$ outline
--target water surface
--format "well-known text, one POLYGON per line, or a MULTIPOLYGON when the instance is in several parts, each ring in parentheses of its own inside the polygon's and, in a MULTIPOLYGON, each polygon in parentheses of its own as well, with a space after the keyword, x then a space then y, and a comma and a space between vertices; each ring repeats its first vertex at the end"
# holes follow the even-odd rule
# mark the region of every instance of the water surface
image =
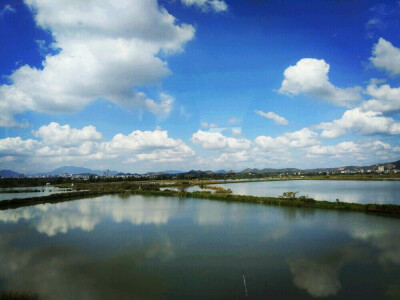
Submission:
POLYGON ((366 203, 393 204, 400 204, 400 181, 357 181, 327 180, 283 180, 281 181, 251 182, 227 184, 219 185, 227 189, 231 189, 234 194, 258 196, 268 196, 277 197, 289 191, 299 192, 299 196, 301 195, 308 196, 317 200, 335 201, 338 199, 343 202, 366 203))
POLYGON ((46 196, 57 193, 64 193, 73 191, 69 189, 68 189, 49 186, 40 186, 38 187, 27 187, 5 188, 0 188, 1 193, 0 194, 0 201, 4 200, 8 200, 16 198, 24 198, 37 197, 46 196), (18 191, 18 193, 13 192, 7 193, 7 191, 18 191), (26 190, 28 192, 21 192, 19 191, 24 191, 26 190), (31 191, 35 190, 35 192, 31 191))
POLYGON ((246 280, 249 299, 400 299, 400 220, 358 213, 274 207, 269 206, 169 197, 136 196, 110 196, 53 204, 46 204, 12 210, 0 211, 0 291, 23 291, 44 299, 244 299, 243 274, 246 280))

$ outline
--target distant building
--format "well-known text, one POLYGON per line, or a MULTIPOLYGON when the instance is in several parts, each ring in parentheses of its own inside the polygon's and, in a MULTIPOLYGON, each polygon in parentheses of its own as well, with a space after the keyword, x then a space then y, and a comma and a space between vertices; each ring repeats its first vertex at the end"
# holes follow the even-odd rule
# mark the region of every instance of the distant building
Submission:
POLYGON ((384 166, 378 166, 378 172, 381 173, 385 171, 385 170, 384 166))

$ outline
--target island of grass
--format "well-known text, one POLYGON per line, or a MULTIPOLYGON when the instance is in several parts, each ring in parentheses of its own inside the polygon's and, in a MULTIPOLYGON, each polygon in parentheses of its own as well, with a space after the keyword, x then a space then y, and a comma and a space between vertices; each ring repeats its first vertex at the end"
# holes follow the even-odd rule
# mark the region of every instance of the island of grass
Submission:
MULTIPOLYGON (((217 200, 221 201, 250 203, 268 205, 311 208, 318 209, 326 209, 344 211, 354 211, 396 217, 400 217, 400 205, 388 204, 362 204, 356 203, 320 201, 305 196, 297 197, 295 192, 288 192, 279 197, 262 197, 232 194, 231 190, 226 190, 220 187, 215 187, 207 185, 201 187, 213 190, 213 192, 200 190, 201 191, 187 192, 186 189, 192 183, 183 181, 163 186, 157 183, 144 183, 140 184, 131 182, 105 183, 83 183, 75 185, 75 192, 71 193, 61 193, 38 197, 25 198, 0 201, 0 210, 11 209, 26 206, 48 203, 55 203, 76 200, 110 194, 154 195, 163 196, 170 196, 184 198, 191 198, 217 200), (161 191, 160 187, 167 188, 161 191)), ((60 185, 57 187, 66 188, 66 185, 60 185)))

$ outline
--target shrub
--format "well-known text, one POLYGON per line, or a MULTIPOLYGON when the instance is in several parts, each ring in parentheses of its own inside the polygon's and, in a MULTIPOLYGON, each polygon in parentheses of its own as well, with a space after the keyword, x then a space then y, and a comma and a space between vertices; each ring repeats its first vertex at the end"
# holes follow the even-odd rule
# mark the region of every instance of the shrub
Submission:
POLYGON ((285 192, 280 196, 279 197, 279 198, 284 199, 291 200, 295 200, 296 198, 296 194, 299 192, 294 192, 288 191, 290 192, 285 192))
POLYGON ((314 199, 307 196, 301 196, 297 199, 305 203, 312 203, 316 201, 314 199))

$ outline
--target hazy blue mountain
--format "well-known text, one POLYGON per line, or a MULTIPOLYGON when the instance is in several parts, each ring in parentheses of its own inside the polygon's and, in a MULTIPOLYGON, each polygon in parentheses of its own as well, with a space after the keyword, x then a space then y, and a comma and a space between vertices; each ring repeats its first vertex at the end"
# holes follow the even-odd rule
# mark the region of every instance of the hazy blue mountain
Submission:
POLYGON ((167 170, 162 173, 167 174, 178 174, 185 173, 185 172, 178 170, 167 170))
POLYGON ((217 174, 223 174, 228 172, 225 170, 218 170, 214 172, 217 174))
MULTIPOLYGON (((36 175, 49 175, 58 176, 65 173, 70 174, 90 174, 103 175, 106 170, 94 170, 86 168, 73 166, 64 166, 59 168, 58 168, 51 171, 38 174, 36 175)), ((109 175, 115 175, 119 173, 116 171, 109 171, 109 175)))
POLYGON ((10 170, 0 170, 0 177, 7 178, 20 177, 24 175, 10 170))
MULTIPOLYGON (((192 170, 188 172, 184 172, 179 170, 167 170, 164 172, 152 172, 146 174, 153 175, 160 175, 165 174, 169 175, 178 174, 201 175, 212 174, 235 173, 271 174, 283 173, 308 172, 312 173, 327 172, 353 171, 368 170, 376 171, 379 166, 384 166, 386 170, 400 169, 400 160, 394 162, 378 163, 368 166, 346 166, 334 168, 326 168, 306 169, 304 170, 293 168, 274 169, 270 168, 259 169, 255 168, 248 168, 241 171, 242 172, 219 170, 214 172, 209 170, 204 171, 202 170, 192 170)), ((64 166, 48 172, 34 174, 40 176, 58 176, 62 174, 87 174, 103 175, 106 170, 94 170, 86 168, 73 166, 64 166)), ((25 175, 9 170, 0 170, 0 177, 9 178, 21 177, 25 175)), ((131 173, 120 173, 116 171, 109 171, 109 175, 113 175, 122 174, 131 175, 131 173)))

